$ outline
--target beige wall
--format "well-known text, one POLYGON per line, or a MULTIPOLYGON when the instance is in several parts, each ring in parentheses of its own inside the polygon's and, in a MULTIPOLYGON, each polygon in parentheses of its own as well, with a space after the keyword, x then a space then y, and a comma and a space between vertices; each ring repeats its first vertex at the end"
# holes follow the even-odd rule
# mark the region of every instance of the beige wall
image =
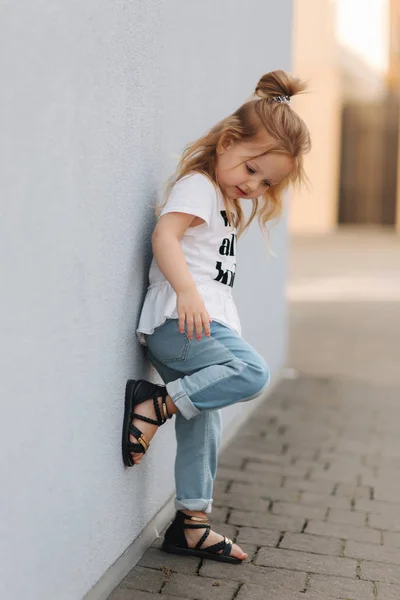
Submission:
MULTIPOLYGON (((396 222, 395 226, 396 230, 400 232, 400 135, 399 137, 398 153, 397 174, 397 195, 396 216, 396 222)), ((399 127, 399 132, 400 130, 400 125, 399 127)))
POLYGON ((297 232, 318 233, 332 230, 337 225, 338 185, 340 141, 340 79, 337 66, 337 54, 334 30, 334 3, 330 0, 294 0, 293 43, 293 73, 309 82, 308 93, 297 97, 294 104, 295 108, 308 125, 311 133, 313 147, 311 153, 306 157, 305 166, 310 183, 299 191, 295 190, 292 194, 289 218, 290 231, 297 232))
POLYGON ((389 86, 393 89, 396 89, 400 94, 400 0, 390 0, 389 7, 389 59, 388 82, 389 86))
MULTIPOLYGON (((389 59, 388 82, 389 87, 400 95, 400 0, 390 0, 390 21, 389 19, 390 31, 389 59)), ((400 135, 399 138, 398 164, 397 173, 397 208, 396 229, 400 232, 400 135)))

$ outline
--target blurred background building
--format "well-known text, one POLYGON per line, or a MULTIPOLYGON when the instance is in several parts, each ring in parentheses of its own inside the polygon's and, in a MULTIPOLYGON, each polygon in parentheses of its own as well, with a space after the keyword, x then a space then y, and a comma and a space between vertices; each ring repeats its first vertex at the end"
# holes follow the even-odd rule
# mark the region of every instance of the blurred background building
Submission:
MULTIPOLYGON (((388 73, 387 80, 389 89, 396 98, 400 97, 400 0, 390 0, 389 21, 389 50, 388 73)), ((396 197, 396 219, 397 229, 400 230, 400 186, 398 183, 396 197)), ((400 140, 399 142, 397 156, 397 168, 398 180, 400 180, 399 173, 400 175, 400 140)))
POLYGON ((295 0, 293 27, 293 71, 309 82, 308 93, 296 100, 296 108, 310 127, 313 141, 313 151, 306 159, 306 170, 311 184, 293 194, 289 220, 291 231, 299 233, 320 233, 332 231, 342 224, 384 225, 400 229, 399 152, 400 28, 400 0, 295 0))

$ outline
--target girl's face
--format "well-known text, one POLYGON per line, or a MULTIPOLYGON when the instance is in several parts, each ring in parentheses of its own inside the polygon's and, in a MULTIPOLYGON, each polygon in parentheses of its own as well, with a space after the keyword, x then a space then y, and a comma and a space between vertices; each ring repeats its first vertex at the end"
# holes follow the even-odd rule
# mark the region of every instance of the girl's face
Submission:
POLYGON ((286 154, 273 153, 261 156, 260 155, 266 149, 266 138, 260 141, 238 142, 228 142, 217 154, 216 173, 218 182, 223 192, 231 199, 239 198, 248 199, 258 198, 270 187, 278 184, 289 175, 293 167, 293 159, 286 154))

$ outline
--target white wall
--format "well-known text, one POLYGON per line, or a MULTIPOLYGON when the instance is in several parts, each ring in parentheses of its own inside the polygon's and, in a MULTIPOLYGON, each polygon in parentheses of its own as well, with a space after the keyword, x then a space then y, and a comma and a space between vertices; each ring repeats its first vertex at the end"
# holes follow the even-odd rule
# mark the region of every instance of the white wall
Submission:
MULTIPOLYGON (((0 597, 15 600, 79 600, 126 549, 173 492, 174 433, 171 423, 160 431, 141 466, 125 470, 120 455, 120 436, 125 379, 147 375, 143 353, 134 336, 149 265, 153 202, 182 147, 247 99, 261 74, 274 68, 289 68, 291 1, 185 0, 151 0, 21 1, 13 3, 5 1, 0 9, 1 69, 1 218, 0 225, 1 279, 1 392, 0 597)), ((236 294, 246 336, 277 370, 285 358, 285 308, 283 300, 287 239, 283 222, 274 230, 273 245, 280 258, 269 260, 257 228, 241 243, 236 294)), ((226 411, 226 424, 238 412, 226 411)))

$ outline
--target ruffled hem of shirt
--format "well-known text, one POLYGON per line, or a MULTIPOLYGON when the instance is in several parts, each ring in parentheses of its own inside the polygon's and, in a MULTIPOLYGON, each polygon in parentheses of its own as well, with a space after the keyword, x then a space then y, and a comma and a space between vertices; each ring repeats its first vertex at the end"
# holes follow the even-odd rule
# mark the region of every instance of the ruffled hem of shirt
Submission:
MULTIPOLYGON (((145 335, 149 335, 153 334, 155 329, 165 323, 167 319, 174 318, 178 318, 176 307, 176 293, 167 281, 150 286, 147 291, 136 333, 139 341, 142 345, 146 345, 145 335)), ((197 288, 203 299, 206 307, 212 320, 219 322, 234 330, 241 336, 241 328, 239 316, 232 296, 230 290, 218 289, 220 284, 213 282, 197 282, 197 288)))

